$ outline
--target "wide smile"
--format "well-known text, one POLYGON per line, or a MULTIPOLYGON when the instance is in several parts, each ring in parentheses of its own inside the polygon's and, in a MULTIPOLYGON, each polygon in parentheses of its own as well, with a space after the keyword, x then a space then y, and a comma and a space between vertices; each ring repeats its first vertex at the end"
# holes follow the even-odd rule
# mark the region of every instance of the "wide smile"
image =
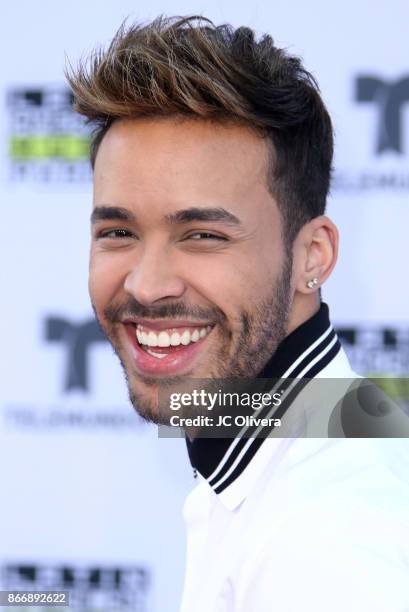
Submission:
POLYGON ((161 321, 159 322, 125 321, 124 326, 127 334, 132 361, 141 374, 147 376, 162 376, 181 375, 191 369, 207 343, 209 335, 215 325, 209 324, 181 323, 161 321))

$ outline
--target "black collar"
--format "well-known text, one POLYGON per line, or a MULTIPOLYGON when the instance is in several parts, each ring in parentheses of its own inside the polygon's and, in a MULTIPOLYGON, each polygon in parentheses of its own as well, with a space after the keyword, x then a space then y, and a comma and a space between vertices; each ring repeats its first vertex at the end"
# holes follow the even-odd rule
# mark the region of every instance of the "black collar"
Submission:
MULTIPOLYGON (((257 378, 262 379, 292 379, 300 377, 300 383, 297 387, 297 393, 293 392, 289 398, 275 413, 274 417, 281 418, 291 403, 302 389, 305 382, 314 377, 334 359, 341 347, 338 339, 331 325, 329 317, 328 305, 322 302, 316 314, 297 328, 283 340, 257 378)), ((264 431, 249 443, 249 436, 237 438, 212 438, 198 437, 192 442, 186 437, 188 452, 192 466, 205 478, 217 494, 226 490, 245 470, 269 433, 264 431)))

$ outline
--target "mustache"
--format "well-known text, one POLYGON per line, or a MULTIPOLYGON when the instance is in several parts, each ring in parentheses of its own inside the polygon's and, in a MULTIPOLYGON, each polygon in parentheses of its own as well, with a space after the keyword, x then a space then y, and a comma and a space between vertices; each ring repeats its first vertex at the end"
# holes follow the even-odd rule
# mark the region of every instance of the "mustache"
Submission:
POLYGON ((111 323, 115 323, 129 317, 137 317, 151 319, 174 319, 181 318, 192 319, 199 321, 222 323, 226 322, 226 317, 220 309, 216 308, 205 308, 198 306, 190 306, 181 302, 175 302, 163 303, 156 306, 146 306, 140 303, 135 299, 131 297, 122 303, 112 304, 105 307, 103 311, 105 319, 111 323))

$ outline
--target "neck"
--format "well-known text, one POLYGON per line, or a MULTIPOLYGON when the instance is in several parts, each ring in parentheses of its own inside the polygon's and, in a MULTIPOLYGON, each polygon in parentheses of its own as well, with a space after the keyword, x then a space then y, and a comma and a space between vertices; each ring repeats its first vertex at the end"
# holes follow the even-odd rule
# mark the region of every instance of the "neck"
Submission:
POLYGON ((320 307, 320 301, 318 293, 308 295, 298 293, 295 293, 287 326, 286 336, 290 334, 297 328, 317 313, 320 307))

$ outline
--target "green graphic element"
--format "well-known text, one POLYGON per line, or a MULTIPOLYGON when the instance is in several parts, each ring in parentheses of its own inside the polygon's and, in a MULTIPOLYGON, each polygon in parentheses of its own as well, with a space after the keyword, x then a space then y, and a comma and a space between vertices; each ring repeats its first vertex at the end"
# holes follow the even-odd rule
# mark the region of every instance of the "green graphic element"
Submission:
POLYGON ((369 379, 384 391, 386 395, 395 400, 403 403, 409 406, 409 377, 396 377, 385 374, 376 373, 378 374, 369 374, 367 377, 369 379))
POLYGON ((89 155, 89 139, 85 137, 80 137, 68 135, 60 135, 58 136, 46 136, 12 137, 10 140, 9 153, 13 161, 23 161, 49 159, 63 159, 69 161, 79 161, 88 159, 89 155))

